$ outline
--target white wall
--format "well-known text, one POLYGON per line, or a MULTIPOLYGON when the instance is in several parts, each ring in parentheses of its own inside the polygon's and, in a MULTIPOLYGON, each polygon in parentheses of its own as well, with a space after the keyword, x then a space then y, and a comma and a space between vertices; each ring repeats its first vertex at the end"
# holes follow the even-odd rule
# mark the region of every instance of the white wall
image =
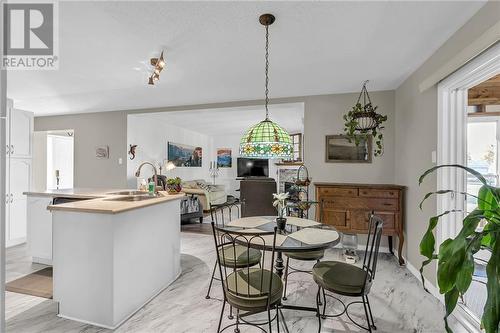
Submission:
POLYGON ((232 151, 232 168, 219 168, 219 175, 216 179, 216 184, 225 186, 227 194, 239 197, 239 193, 235 190, 239 188, 239 181, 236 180, 237 174, 237 159, 239 156, 239 144, 241 137, 234 135, 228 136, 213 136, 213 144, 214 150, 212 158, 215 162, 216 160, 217 148, 230 148, 232 151))
MULTIPOLYGON (((184 180, 204 179, 209 180, 209 171, 210 161, 214 159, 213 146, 212 139, 206 135, 167 124, 150 118, 146 115, 129 115, 127 122, 127 148, 130 144, 137 145, 135 159, 131 160, 127 156, 127 184, 129 188, 136 188, 137 184, 137 180, 135 176, 135 172, 140 163, 147 161, 155 163, 164 161, 167 157, 167 141, 183 144, 202 147, 202 167, 178 167, 166 173, 167 177, 179 177, 184 180)), ((141 178, 149 178, 153 173, 150 167, 145 166, 141 173, 141 178)), ((186 123, 186 127, 190 126, 186 123)))

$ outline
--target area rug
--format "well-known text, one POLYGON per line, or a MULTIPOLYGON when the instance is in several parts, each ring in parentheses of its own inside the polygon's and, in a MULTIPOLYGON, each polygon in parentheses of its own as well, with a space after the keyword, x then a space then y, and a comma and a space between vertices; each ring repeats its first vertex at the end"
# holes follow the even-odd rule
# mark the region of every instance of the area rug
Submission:
POLYGON ((53 289, 52 280, 53 272, 52 267, 47 267, 12 281, 6 284, 6 290, 12 292, 24 294, 52 299, 53 295, 53 289))

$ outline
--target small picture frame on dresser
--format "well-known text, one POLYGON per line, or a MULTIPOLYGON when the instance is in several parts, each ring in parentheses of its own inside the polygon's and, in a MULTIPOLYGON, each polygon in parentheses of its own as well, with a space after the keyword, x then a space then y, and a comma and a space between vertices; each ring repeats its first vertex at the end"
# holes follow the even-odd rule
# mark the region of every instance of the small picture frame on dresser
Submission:
POLYGON ((346 136, 342 135, 327 135, 325 142, 325 162, 330 163, 372 163, 372 136, 360 137, 360 142, 357 146, 354 141, 350 142, 346 136))

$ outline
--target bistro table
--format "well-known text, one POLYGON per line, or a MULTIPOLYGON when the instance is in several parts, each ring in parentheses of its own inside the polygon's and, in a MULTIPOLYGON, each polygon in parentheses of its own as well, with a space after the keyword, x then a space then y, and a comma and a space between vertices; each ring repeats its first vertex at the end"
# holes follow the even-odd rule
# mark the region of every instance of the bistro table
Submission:
MULTIPOLYGON (((295 217, 287 217, 287 223, 284 231, 280 231, 276 236, 276 243, 275 248, 276 254, 275 269, 279 277, 282 278, 284 269, 283 260, 283 252, 305 252, 326 249, 339 243, 340 239, 339 233, 332 227, 312 220, 295 217)), ((276 217, 270 216, 255 216, 236 219, 226 224, 224 229, 228 231, 241 231, 245 230, 249 232, 268 231, 273 231, 276 226, 276 217)), ((288 309, 317 312, 317 307, 309 307, 287 304, 282 304, 279 311, 285 328, 288 333, 288 330, 281 309, 288 309)), ((272 238, 270 237, 264 244, 257 242, 251 246, 265 250, 272 250, 272 238)))

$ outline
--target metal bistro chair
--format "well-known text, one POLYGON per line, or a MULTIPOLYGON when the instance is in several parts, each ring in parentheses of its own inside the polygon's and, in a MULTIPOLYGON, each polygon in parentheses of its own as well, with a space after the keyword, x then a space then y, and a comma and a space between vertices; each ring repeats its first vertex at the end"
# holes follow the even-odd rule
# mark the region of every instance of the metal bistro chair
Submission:
MULTIPOLYGON (((291 259, 302 261, 315 261, 317 264, 324 256, 325 249, 320 250, 311 251, 303 252, 296 252, 284 253, 287 258, 286 260, 284 278, 285 283, 283 300, 287 300, 287 292, 288 276, 294 273, 302 273, 311 274, 313 271, 309 270, 300 269, 292 267, 289 263, 291 259)), ((316 204, 319 209, 319 223, 324 223, 322 222, 323 212, 323 201, 319 202, 310 202, 310 204, 316 204)))
POLYGON ((376 329, 368 297, 372 285, 375 277, 378 254, 383 225, 383 221, 372 213, 370 217, 370 223, 368 232, 368 236, 362 268, 347 263, 335 261, 325 261, 315 264, 312 272, 314 281, 318 284, 317 303, 317 309, 319 321, 319 333, 321 330, 321 319, 328 317, 339 317, 345 313, 350 320, 357 326, 370 332, 376 329), (348 313, 348 309, 350 305, 363 303, 367 323, 367 327, 361 325, 354 321, 348 313), (326 296, 332 297, 341 303, 343 307, 343 312, 333 315, 325 315, 326 307, 326 296), (347 305, 338 298, 331 295, 326 295, 325 290, 335 294, 352 297, 361 297, 362 301, 355 301, 348 304, 347 305), (320 306, 321 292, 323 296, 323 312, 320 316, 320 306))
POLYGON ((276 319, 279 333, 279 322, 278 307, 281 303, 281 298, 283 290, 283 285, 279 276, 273 272, 274 266, 276 238, 276 228, 271 232, 262 232, 254 233, 238 231, 230 231, 223 228, 218 228, 212 221, 212 226, 218 261, 222 263, 232 261, 233 265, 218 265, 222 282, 224 298, 217 331, 218 333, 235 326, 234 332, 240 332, 239 325, 248 325, 256 327, 265 332, 267 331, 262 326, 269 326, 269 333, 272 333, 272 320, 276 319), (246 257, 249 262, 252 246, 266 249, 270 251, 263 251, 261 263, 261 267, 257 268, 246 267, 241 269, 232 258, 246 257), (226 302, 236 309, 236 322, 228 325, 221 330, 221 326, 226 302), (267 311, 267 322, 253 323, 244 319, 245 317, 267 311), (271 309, 276 309, 276 315, 271 319, 271 309), (266 253, 271 255, 271 259, 266 261, 266 253), (238 252, 241 247, 247 250, 243 253, 238 252), (270 267, 265 269, 266 262, 270 267), (240 315, 240 311, 245 312, 240 315))
MULTIPOLYGON (((242 246, 238 246, 237 251, 238 255, 237 260, 231 257, 230 252, 225 255, 226 261, 222 262, 222 266, 233 266, 235 261, 238 268, 250 267, 255 266, 260 264, 261 256, 261 251, 254 249, 249 249, 249 256, 242 255, 247 249, 242 246)), ((235 208, 237 213, 237 218, 241 217, 240 216, 239 200, 234 200, 234 202, 229 202, 229 204, 225 204, 217 205, 210 210, 212 222, 215 222, 217 227, 225 227, 225 223, 232 221, 232 209, 235 208), (225 211, 229 213, 227 220, 224 217, 225 211)), ((207 291, 206 299, 210 299, 210 294, 212 286, 214 280, 221 280, 215 276, 218 261, 216 261, 213 268, 208 290, 207 291)), ((232 319, 232 313, 228 318, 232 319)))

